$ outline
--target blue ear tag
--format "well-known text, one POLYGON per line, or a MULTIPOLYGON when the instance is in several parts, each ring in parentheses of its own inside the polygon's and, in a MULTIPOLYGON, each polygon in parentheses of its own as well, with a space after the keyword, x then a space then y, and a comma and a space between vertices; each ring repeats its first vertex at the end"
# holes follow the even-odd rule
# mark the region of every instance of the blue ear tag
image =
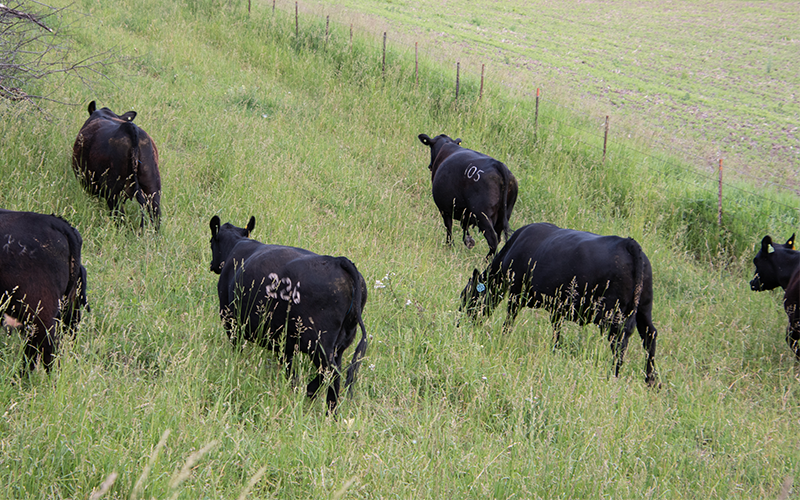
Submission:
POLYGON ((476 287, 477 292, 481 293, 485 291, 486 288, 484 284, 482 283, 478 283, 478 284, 476 287))

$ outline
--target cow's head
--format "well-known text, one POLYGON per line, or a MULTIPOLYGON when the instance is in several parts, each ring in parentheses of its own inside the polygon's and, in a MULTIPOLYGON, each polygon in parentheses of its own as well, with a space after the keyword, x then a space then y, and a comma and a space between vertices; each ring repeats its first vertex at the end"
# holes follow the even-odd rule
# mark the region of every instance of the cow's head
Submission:
POLYGON ((133 121, 137 114, 135 111, 128 111, 122 115, 118 115, 106 107, 102 108, 98 110, 95 101, 91 101, 88 106, 88 114, 92 117, 97 112, 96 117, 101 118, 112 119, 124 121, 133 121))
POLYGON ((487 314, 489 311, 488 305, 490 304, 489 297, 490 293, 485 273, 482 274, 475 268, 471 277, 461 294, 461 305, 460 310, 465 312, 473 319, 477 317, 479 313, 487 314))
POLYGON ((800 252, 794 251, 795 235, 794 233, 785 244, 775 244, 767 234, 762 240, 761 247, 753 260, 756 269, 754 278, 750 282, 751 289, 755 291, 771 290, 781 286, 785 289, 800 260, 800 252))
POLYGON ((246 227, 247 228, 240 228, 228 223, 222 225, 219 217, 215 215, 210 221, 211 237, 210 243, 212 252, 212 258, 210 270, 216 274, 220 274, 227 259, 236 244, 243 239, 248 238, 255 226, 255 219, 252 215, 246 227))
POLYGON ((418 139, 425 145, 431 147, 431 161, 428 167, 432 172, 434 169, 434 165, 438 156, 442 149, 449 145, 457 147, 459 147, 461 142, 460 138, 453 140, 448 135, 441 134, 432 139, 426 134, 419 134, 418 139))

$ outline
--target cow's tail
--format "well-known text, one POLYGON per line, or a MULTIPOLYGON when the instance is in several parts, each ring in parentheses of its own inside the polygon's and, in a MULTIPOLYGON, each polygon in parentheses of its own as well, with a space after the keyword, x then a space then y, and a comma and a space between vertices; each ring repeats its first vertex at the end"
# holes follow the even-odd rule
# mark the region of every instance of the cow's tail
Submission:
POLYGON ((640 302, 644 284, 644 255, 641 246, 632 238, 627 238, 625 244, 627 250, 630 254, 634 263, 634 276, 633 305, 631 312, 630 311, 631 316, 635 317, 635 314, 638 309, 640 302))
POLYGON ((353 295, 351 305, 346 316, 350 318, 354 316, 361 330, 362 334, 361 338, 356 347, 350 366, 348 367, 345 385, 352 394, 352 384, 355 382, 356 374, 367 349, 367 336, 365 327, 362 317, 362 303, 366 298, 362 289, 362 282, 363 278, 353 263, 348 259, 344 257, 340 257, 339 262, 342 268, 351 276, 353 283, 353 295))
POLYGON ((69 274, 66 288, 63 294, 65 302, 62 306, 63 308, 62 324, 70 328, 74 328, 79 312, 80 306, 88 306, 86 295, 86 271, 84 267, 81 263, 81 257, 82 239, 80 233, 66 221, 61 219, 64 227, 61 228, 61 232, 67 240, 69 252, 68 262, 69 274))
MULTIPOLYGON (((506 242, 508 242, 509 236, 509 224, 508 220, 510 219, 508 193, 510 187, 511 179, 510 181, 511 175, 509 170, 505 164, 500 161, 498 170, 503 178, 502 189, 502 195, 501 197, 502 201, 500 210, 500 214, 503 226, 503 232, 506 242)), ((500 238, 498 234, 498 243, 500 238)))
POLYGON ((119 128, 130 138, 132 146, 130 151, 129 162, 129 166, 134 184, 134 196, 136 200, 142 207, 146 206, 146 200, 139 183, 139 160, 140 156, 139 145, 139 128, 131 121, 126 121, 119 128))

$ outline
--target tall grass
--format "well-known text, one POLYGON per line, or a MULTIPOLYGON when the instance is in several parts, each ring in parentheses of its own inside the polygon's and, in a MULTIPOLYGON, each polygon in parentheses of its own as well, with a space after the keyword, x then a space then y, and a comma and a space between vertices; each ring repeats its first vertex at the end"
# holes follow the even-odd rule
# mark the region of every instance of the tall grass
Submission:
MULTIPOLYGON (((83 1, 73 8, 88 15, 76 36, 87 55, 112 46, 130 57, 89 90, 77 85, 65 88, 63 99, 80 104, 74 108, 45 103, 47 117, 4 102, 0 122, 0 206, 62 215, 82 232, 91 306, 75 337, 64 341, 57 371, 18 378, 21 340, 13 331, 0 345, 0 483, 7 498, 86 498, 117 472, 104 498, 481 497, 696 497, 747 498, 780 495, 786 478, 797 478, 798 367, 783 339, 786 320, 778 293, 753 294, 747 287, 750 251, 767 227, 778 239, 798 225, 789 211, 767 222, 733 214, 718 245, 699 192, 667 170, 650 168, 623 147, 603 160, 561 127, 573 117, 544 110, 534 131, 529 101, 498 92, 478 102, 476 82, 467 79, 456 103, 448 70, 422 60, 419 86, 414 85, 413 56, 389 52, 384 73, 378 41, 356 35, 351 46, 347 27, 333 26, 326 42, 323 20, 303 16, 300 37, 294 37, 294 16, 257 6, 249 17, 241 6, 225 2, 83 1), (421 132, 462 137, 465 145, 504 160, 520 181, 520 197, 511 226, 541 221, 602 233, 634 236, 653 263, 660 390, 648 390, 643 381, 644 352, 632 341, 619 379, 613 378, 611 351, 595 328, 569 325, 556 352, 546 314, 524 310, 511 332, 502 333, 502 313, 472 324, 458 312, 458 296, 473 268, 485 266, 483 239, 475 250, 444 246, 444 229, 429 194, 428 150, 415 137, 421 132), (307 400, 302 382, 293 387, 271 354, 250 344, 239 352, 231 349, 219 321, 215 275, 209 272, 208 220, 215 214, 238 225, 256 216, 255 239, 351 257, 371 287, 364 315, 371 343, 352 397, 343 401, 337 418, 326 416, 323 402, 307 400), (70 168, 72 144, 91 100, 118 112, 137 110, 136 122, 154 138, 161 152, 164 212, 161 233, 137 230, 137 216, 114 222, 102 202, 83 193, 70 168)), ((300 378, 312 375, 310 362, 300 359, 300 378)))

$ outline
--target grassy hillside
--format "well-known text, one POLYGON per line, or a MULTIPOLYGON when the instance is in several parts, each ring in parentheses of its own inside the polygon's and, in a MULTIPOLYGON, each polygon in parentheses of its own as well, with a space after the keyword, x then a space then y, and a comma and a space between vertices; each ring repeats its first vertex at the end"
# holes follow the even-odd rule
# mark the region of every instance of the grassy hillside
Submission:
MULTIPOLYGON (((786 239, 797 226, 796 210, 779 206, 743 206, 717 229, 713 200, 655 152, 643 163, 632 145, 616 144, 607 161, 567 131, 576 119, 557 109, 544 112, 534 130, 532 103, 497 91, 478 101, 479 81, 466 77, 458 103, 454 101, 450 69, 424 57, 415 87, 413 53, 390 51, 383 72, 379 41, 356 34, 351 46, 348 26, 333 25, 326 42, 324 18, 305 16, 297 37, 293 15, 258 4, 251 11, 222 2, 82 1, 72 7, 81 27, 72 32, 85 56, 112 48, 127 56, 89 89, 74 83, 59 96, 77 107, 45 103, 46 117, 20 105, 0 104, 0 207, 60 214, 81 230, 92 311, 61 349, 59 368, 48 376, 40 370, 19 380, 21 338, 15 333, 0 337, 0 483, 7 498, 86 498, 110 477, 115 481, 102 498, 427 498, 678 497, 723 498, 779 497, 798 476, 799 368, 783 339, 786 321, 779 292, 755 294, 748 287, 753 246, 767 232, 786 239), (653 263, 660 391, 645 387, 641 344, 633 339, 619 380, 612 377, 610 349, 594 327, 568 326, 555 352, 546 313, 525 310, 510 333, 502 333, 503 312, 473 324, 458 314, 459 294, 474 267, 484 267, 485 243, 481 237, 475 250, 444 246, 444 229, 430 196, 429 151, 415 138, 421 132, 462 137, 465 145, 505 161, 521 185, 511 226, 546 220, 566 227, 637 238, 653 263), (352 398, 343 401, 337 418, 326 417, 322 401, 308 401, 302 382, 294 390, 271 354, 253 345, 234 352, 225 336, 217 313, 216 276, 210 272, 209 219, 215 214, 240 226, 256 215, 255 239, 350 257, 371 286, 364 317, 371 342, 352 398), (129 220, 111 221, 102 202, 84 194, 70 169, 71 147, 91 99, 120 113, 131 109, 159 146, 164 187, 162 232, 137 230, 136 204, 128 203, 129 220)), ((299 367, 301 380, 312 373, 306 360, 299 367)))
MULTIPOLYGON (((411 46, 417 42, 422 53, 435 55, 448 65, 460 60, 466 72, 478 73, 485 63, 489 80, 511 86, 530 95, 537 86, 543 89, 545 98, 580 113, 594 116, 600 124, 606 114, 611 116, 613 136, 641 135, 679 153, 700 171, 713 172, 717 158, 725 158, 729 175, 778 184, 797 191, 799 186, 798 167, 800 105, 794 92, 800 82, 795 25, 800 21, 800 12, 793 3, 780 0, 750 4, 733 1, 695 4, 650 1, 586 2, 559 3, 523 0, 446 3, 425 0, 407 1, 342 0, 332 3, 319 0, 300 2, 301 8, 318 15, 325 13, 336 19, 376 33, 387 31, 392 44, 411 46)), ((281 0, 276 5, 293 9, 293 1, 281 0)))

